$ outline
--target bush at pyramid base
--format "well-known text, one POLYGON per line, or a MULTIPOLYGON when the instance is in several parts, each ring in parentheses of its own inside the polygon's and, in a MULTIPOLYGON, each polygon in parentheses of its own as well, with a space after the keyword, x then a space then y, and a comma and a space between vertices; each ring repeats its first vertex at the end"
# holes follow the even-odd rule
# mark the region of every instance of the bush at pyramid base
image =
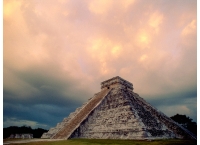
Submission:
POLYGON ((107 139, 150 139, 171 138, 192 139, 196 139, 196 136, 190 132, 156 109, 149 104, 137 94, 133 92, 133 85, 129 82, 117 76, 101 83, 101 92, 97 93, 90 99, 81 107, 76 109, 75 113, 72 113, 60 123, 58 123, 56 127, 52 128, 46 133, 42 134, 42 138, 62 139, 77 138, 84 138, 107 139))

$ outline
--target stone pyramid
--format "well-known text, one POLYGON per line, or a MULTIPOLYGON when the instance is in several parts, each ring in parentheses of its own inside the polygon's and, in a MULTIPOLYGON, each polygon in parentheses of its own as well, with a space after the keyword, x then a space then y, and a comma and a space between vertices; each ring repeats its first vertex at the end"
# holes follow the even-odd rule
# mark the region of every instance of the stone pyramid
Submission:
POLYGON ((110 139, 154 139, 167 138, 196 139, 196 136, 189 131, 178 124, 158 110, 153 107, 137 94, 133 92, 133 84, 117 76, 101 83, 101 91, 95 95, 79 108, 78 108, 60 123, 58 123, 56 127, 52 128, 46 133, 43 134, 41 138, 61 139, 80 138, 110 139))

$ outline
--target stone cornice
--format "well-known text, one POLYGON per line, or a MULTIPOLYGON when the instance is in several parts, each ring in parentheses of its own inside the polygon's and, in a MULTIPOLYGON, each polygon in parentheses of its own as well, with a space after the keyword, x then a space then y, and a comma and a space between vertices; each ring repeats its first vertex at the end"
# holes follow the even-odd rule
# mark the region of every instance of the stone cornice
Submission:
POLYGON ((133 90, 133 84, 118 76, 114 77, 108 80, 102 82, 101 85, 101 89, 106 88, 107 88, 116 84, 121 85, 129 89, 133 90))

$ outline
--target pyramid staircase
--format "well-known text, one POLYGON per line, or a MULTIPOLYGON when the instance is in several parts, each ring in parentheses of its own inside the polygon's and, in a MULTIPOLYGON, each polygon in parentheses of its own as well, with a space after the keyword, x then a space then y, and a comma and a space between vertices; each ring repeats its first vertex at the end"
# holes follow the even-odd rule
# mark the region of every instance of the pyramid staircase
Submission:
POLYGON ((89 99, 89 101, 72 113, 54 128, 51 128, 48 132, 43 134, 42 138, 62 139, 77 138, 89 138, 112 139, 158 139, 169 138, 192 139, 196 139, 196 136, 192 133, 153 107, 137 94, 133 92, 133 85, 129 82, 117 76, 101 83, 101 92, 95 94, 93 98, 89 99))
POLYGON ((77 108, 75 112, 70 114, 69 117, 65 118, 64 118, 63 122, 56 124, 58 125, 54 128, 52 128, 47 132, 49 133, 44 133, 41 138, 46 138, 59 139, 66 138, 66 140, 69 136, 87 116, 100 102, 103 98, 104 97, 107 95, 110 90, 104 90, 94 95, 94 97, 90 99, 88 103, 83 104, 83 106, 79 108, 77 108))

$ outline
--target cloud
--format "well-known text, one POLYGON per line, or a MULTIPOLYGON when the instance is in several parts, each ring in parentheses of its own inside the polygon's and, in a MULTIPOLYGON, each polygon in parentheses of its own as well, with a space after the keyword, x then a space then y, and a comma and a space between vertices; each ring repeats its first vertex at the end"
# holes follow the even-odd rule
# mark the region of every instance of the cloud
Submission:
POLYGON ((189 33, 194 33, 196 30, 196 20, 192 20, 182 31, 182 35, 185 36, 191 34, 189 33))
MULTIPOLYGON (((4 116, 4 128, 6 124, 7 125, 12 125, 10 121, 10 118, 16 118, 16 124, 18 123, 17 120, 21 121, 22 120, 32 121, 36 123, 35 125, 39 126, 42 125, 46 125, 46 127, 47 129, 51 127, 56 125, 57 123, 62 121, 64 117, 67 117, 71 112, 75 111, 76 108, 81 106, 83 104, 70 100, 72 101, 69 100, 63 105, 60 103, 57 104, 57 102, 54 103, 45 101, 46 104, 44 104, 37 102, 37 104, 32 103, 25 101, 24 102, 16 101, 17 102, 13 104, 13 102, 11 101, 7 101, 6 99, 6 103, 4 102, 3 110, 4 116), (9 121, 8 123, 5 122, 9 121)), ((25 124, 23 125, 27 125, 29 124, 25 124)), ((51 99, 55 100, 52 98, 51 98, 51 99)))
POLYGON ((102 14, 107 13, 107 12, 111 6, 113 2, 114 1, 108 1, 104 0, 102 1, 91 1, 89 5, 89 10, 94 13, 97 14, 102 14))
POLYGON ((30 126, 34 128, 40 128, 38 127, 42 128, 40 127, 45 128, 47 128, 47 125, 43 124, 40 124, 34 121, 24 120, 19 120, 15 118, 8 118, 6 119, 5 119, 4 123, 4 127, 9 127, 12 123, 12 126, 25 126, 23 125, 28 126, 30 126))
POLYGON ((129 7, 129 6, 134 4, 135 2, 135 0, 119 1, 109 0, 111 1, 101 0, 102 1, 96 0, 98 1, 90 1, 88 5, 88 7, 92 14, 93 13, 99 15, 106 15, 110 13, 110 11, 114 11, 112 10, 116 11, 116 8, 118 8, 123 11, 126 11, 129 7))
MULTIPOLYGON (((90 98, 96 93, 100 91, 100 83, 115 76, 119 76, 133 83, 135 92, 140 94, 145 99, 155 101, 154 105, 157 107, 164 106, 161 111, 165 109, 175 102, 172 108, 178 108, 180 111, 181 106, 187 107, 195 119, 195 107, 188 106, 187 101, 179 103, 178 101, 182 99, 190 98, 192 93, 191 100, 195 100, 197 89, 197 45, 196 32, 197 26, 196 1, 150 1, 138 1, 134 0, 120 1, 72 1, 55 0, 44 1, 34 0, 24 1, 8 0, 3 3, 4 8, 3 17, 3 21, 4 25, 3 30, 3 45, 4 49, 3 54, 3 79, 4 95, 3 99, 4 107, 4 117, 31 121, 50 126, 53 124, 40 118, 38 120, 37 116, 45 116, 43 112, 48 112, 46 116, 50 120, 56 116, 56 111, 61 113, 53 120, 54 124, 60 121, 72 111, 90 98), (32 118, 28 110, 22 115, 19 113, 29 108, 31 107, 37 110, 32 118), (10 106, 14 111, 17 105, 22 107, 16 112, 10 113, 9 108, 5 106, 10 106), (161 99, 172 100, 166 105, 161 99), (51 111, 54 107, 55 112, 51 111)), ((167 109, 169 114, 174 110, 167 109)))
POLYGON ((159 25, 161 25, 163 21, 163 15, 158 12, 155 12, 150 16, 149 21, 149 25, 155 29, 156 33, 160 32, 159 31, 159 25))

